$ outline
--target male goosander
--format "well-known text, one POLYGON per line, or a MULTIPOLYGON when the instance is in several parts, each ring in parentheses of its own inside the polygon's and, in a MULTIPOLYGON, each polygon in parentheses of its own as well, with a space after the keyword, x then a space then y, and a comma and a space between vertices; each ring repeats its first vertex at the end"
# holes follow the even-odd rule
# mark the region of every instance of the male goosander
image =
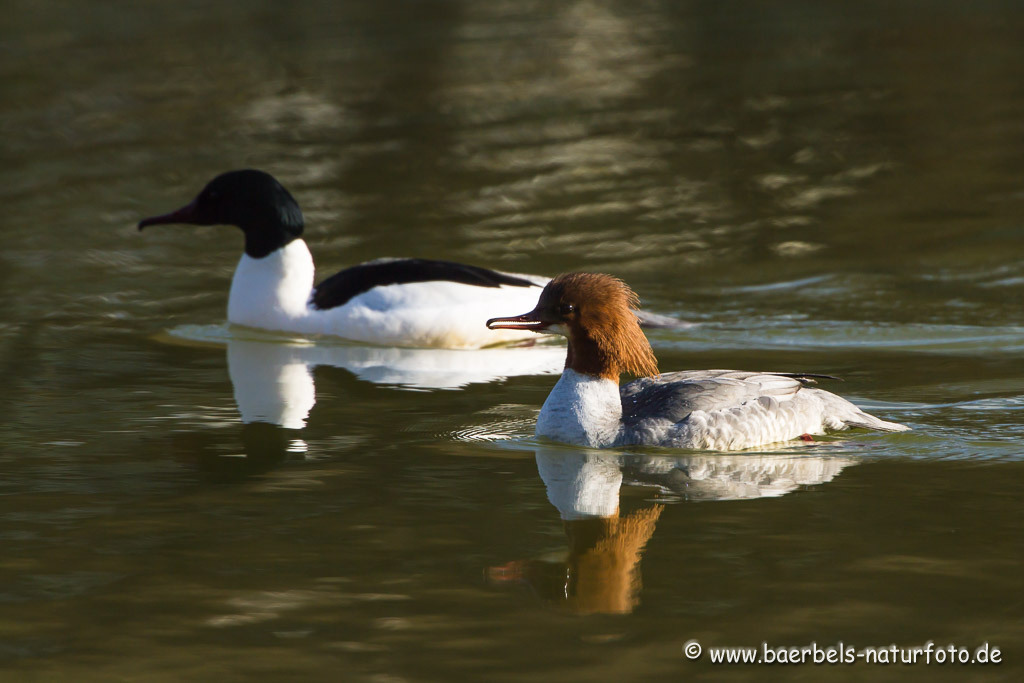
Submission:
POLYGON ((631 309, 638 305, 637 295, 622 281, 604 274, 572 273, 555 277, 545 287, 535 308, 527 314, 488 320, 488 328, 556 332, 569 338, 566 368, 544 404, 536 423, 536 436, 593 448, 642 445, 697 449, 738 450, 851 427, 900 432, 910 428, 876 418, 834 394, 808 386, 823 375, 706 370, 658 373, 656 358, 631 309), (623 371, 641 377, 619 389, 619 376, 623 371))
MULTIPOLYGON (((507 273, 453 262, 413 258, 372 260, 343 270, 314 286, 314 263, 302 236, 304 218, 296 200, 274 177, 260 170, 240 170, 223 173, 210 181, 191 203, 174 212, 139 221, 139 229, 158 224, 233 225, 243 229, 246 247, 232 279, 228 305, 228 321, 243 326, 300 333, 333 335, 360 342, 392 346, 450 348, 477 348, 532 338, 531 333, 518 330, 490 331, 483 324, 495 307, 533 307, 547 277, 507 273)), ((647 321, 657 326, 679 322, 648 314, 647 321)))

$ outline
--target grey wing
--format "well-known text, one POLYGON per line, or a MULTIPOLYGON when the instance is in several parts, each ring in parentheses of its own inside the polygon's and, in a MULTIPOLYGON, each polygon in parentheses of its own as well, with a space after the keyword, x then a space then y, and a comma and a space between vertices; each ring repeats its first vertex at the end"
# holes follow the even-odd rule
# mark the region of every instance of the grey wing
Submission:
POLYGON ((653 378, 642 378, 625 385, 620 391, 623 409, 623 422, 628 428, 643 420, 664 419, 674 423, 681 422, 694 411, 711 411, 731 408, 765 396, 783 400, 792 397, 805 383, 797 375, 721 370, 701 370, 665 373, 653 378))

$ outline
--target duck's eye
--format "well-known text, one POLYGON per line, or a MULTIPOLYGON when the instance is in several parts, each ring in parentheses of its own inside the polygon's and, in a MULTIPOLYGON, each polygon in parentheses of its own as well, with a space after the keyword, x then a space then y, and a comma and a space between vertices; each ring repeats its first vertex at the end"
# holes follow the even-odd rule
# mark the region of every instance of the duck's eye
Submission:
POLYGON ((561 316, 567 316, 575 312, 575 305, 568 303, 564 303, 559 306, 558 312, 561 316))

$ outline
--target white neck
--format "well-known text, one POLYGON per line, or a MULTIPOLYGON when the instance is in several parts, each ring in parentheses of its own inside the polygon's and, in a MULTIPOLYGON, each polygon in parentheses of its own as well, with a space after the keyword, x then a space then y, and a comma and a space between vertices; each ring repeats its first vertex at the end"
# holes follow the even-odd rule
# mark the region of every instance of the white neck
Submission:
POLYGON ((566 368, 545 402, 538 417, 535 434, 561 442, 591 447, 607 447, 614 443, 619 430, 622 412, 618 383, 608 379, 582 373, 566 368))
POLYGON ((307 305, 311 294, 314 278, 314 266, 311 254, 303 240, 296 239, 285 246, 262 258, 256 258, 243 254, 236 269, 231 286, 228 305, 228 320, 232 323, 262 328, 279 329, 294 323, 308 313, 307 305))

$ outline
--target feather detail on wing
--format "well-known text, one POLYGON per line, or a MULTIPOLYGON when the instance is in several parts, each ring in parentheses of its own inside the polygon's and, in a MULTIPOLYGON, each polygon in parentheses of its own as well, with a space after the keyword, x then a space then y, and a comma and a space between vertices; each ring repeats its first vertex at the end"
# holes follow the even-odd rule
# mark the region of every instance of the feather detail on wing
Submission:
POLYGON ((829 392, 809 386, 819 375, 760 373, 722 370, 670 372, 653 378, 641 378, 623 387, 620 393, 623 410, 622 428, 617 443, 621 445, 642 444, 721 450, 736 450, 789 440, 804 434, 821 434, 828 430, 842 430, 854 427, 885 431, 906 431, 908 427, 874 417, 847 400, 829 392))
POLYGON ((624 424, 628 427, 642 420, 657 419, 679 422, 685 419, 694 411, 711 411, 731 408, 767 395, 781 401, 791 398, 804 384, 793 376, 777 374, 723 370, 701 370, 664 373, 655 377, 638 379, 624 386, 621 391, 624 424))

